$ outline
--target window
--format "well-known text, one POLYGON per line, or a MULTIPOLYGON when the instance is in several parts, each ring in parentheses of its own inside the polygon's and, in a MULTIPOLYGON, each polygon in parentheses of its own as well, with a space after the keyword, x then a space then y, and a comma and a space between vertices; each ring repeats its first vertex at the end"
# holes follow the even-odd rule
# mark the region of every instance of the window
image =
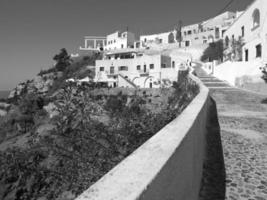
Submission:
POLYGON ((223 37, 226 30, 222 30, 221 34, 222 36, 223 37))
POLYGON ((258 44, 256 47, 256 57, 261 57, 262 55, 262 48, 261 44, 258 44))
POLYGON ((120 66, 119 69, 119 71, 128 71, 128 67, 126 66, 120 66))
POLYGON ((198 40, 200 38, 196 37, 195 40, 198 40))
POLYGON ((175 68, 175 61, 172 61, 172 68, 175 68))
POLYGON ((121 46, 122 50, 124 47, 124 45, 122 43, 121 46))
POLYGON ((146 72, 146 65, 144 65, 144 72, 146 72))
POLYGON ((189 35, 193 34, 192 33, 192 31, 190 30, 186 33, 189 35))
POLYGON ((252 15, 252 22, 253 20, 252 28, 253 30, 258 27, 259 27, 260 23, 260 13, 259 9, 255 9, 252 15))
POLYGON ((161 66, 161 68, 167 68, 165 63, 162 63, 161 66))
POLYGON ((137 70, 141 70, 141 66, 139 65, 137 65, 137 70))
POLYGON ((185 41, 185 45, 186 47, 190 45, 190 41, 185 41))
POLYGON ((241 34, 243 38, 245 36, 244 27, 243 25, 241 28, 241 34))
POLYGON ((150 69, 154 69, 154 64, 150 64, 150 69))
POLYGON ((146 40, 148 39, 144 38, 144 42, 148 41, 146 40))
POLYGON ((100 67, 100 71, 104 71, 105 69, 105 67, 100 67))
POLYGON ((187 35, 186 31, 185 30, 184 35, 187 35))
POLYGON ((114 44, 116 42, 115 38, 114 40, 114 44))
POLYGON ((114 74, 114 66, 111 66, 110 69, 110 74, 114 74))
POLYGON ((220 30, 217 26, 215 29, 215 38, 218 39, 220 38, 220 30))
POLYGON ((203 44, 206 44, 207 42, 207 40, 203 40, 203 44))

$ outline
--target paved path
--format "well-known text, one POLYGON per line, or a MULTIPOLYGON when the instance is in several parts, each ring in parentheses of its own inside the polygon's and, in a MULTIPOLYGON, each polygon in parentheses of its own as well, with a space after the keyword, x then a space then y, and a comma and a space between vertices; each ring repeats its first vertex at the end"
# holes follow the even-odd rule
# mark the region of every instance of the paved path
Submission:
POLYGON ((209 76, 201 69, 197 66, 196 71, 198 76, 210 90, 211 95, 216 102, 218 111, 219 120, 221 131, 221 136, 226 174, 226 195, 225 199, 230 200, 267 200, 267 104, 261 104, 261 100, 267 97, 240 90, 230 86, 226 83, 214 77, 209 76))

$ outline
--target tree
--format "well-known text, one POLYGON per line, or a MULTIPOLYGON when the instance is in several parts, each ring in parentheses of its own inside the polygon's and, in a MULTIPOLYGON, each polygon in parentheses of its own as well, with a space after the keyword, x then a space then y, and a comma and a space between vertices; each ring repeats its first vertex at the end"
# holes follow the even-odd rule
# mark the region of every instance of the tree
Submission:
POLYGON ((71 64, 71 60, 69 55, 68 54, 66 49, 64 48, 63 47, 60 51, 60 53, 55 55, 53 58, 53 60, 57 61, 56 62, 55 67, 57 70, 58 71, 64 71, 68 65, 69 66, 71 64))
POLYGON ((179 47, 181 47, 182 37, 182 30, 181 32, 182 26, 182 22, 183 21, 179 20, 179 24, 177 28, 176 26, 176 39, 178 43, 179 41, 179 47))
POLYGON ((223 58, 223 42, 224 41, 220 40, 215 42, 209 44, 209 45, 205 51, 204 52, 201 58, 201 61, 205 61, 222 60, 223 58))

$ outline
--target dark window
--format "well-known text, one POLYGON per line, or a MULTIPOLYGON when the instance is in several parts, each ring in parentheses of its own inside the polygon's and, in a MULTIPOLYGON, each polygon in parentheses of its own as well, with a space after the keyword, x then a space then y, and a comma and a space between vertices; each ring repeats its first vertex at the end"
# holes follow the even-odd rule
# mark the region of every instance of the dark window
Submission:
POLYGON ((165 63, 162 63, 161 66, 161 68, 167 68, 165 63))
POLYGON ((187 33, 189 34, 187 35, 191 35, 192 33, 192 31, 190 29, 187 33))
POLYGON ((124 46, 125 45, 121 44, 121 48, 124 48, 124 46))
POLYGON ((144 72, 146 72, 146 65, 144 65, 144 72))
POLYGON ((100 67, 100 71, 104 71, 105 69, 105 67, 100 67))
POLYGON ((154 69, 154 64, 150 64, 150 69, 154 69))
POLYGON ((126 66, 120 66, 119 69, 119 71, 128 71, 128 67, 126 66))
POLYGON ((220 38, 220 30, 217 26, 215 29, 215 37, 216 39, 220 38))
POLYGON ((221 34, 222 36, 223 37, 226 30, 222 30, 221 34))
POLYGON ((185 41, 185 46, 189 46, 190 45, 190 41, 185 41))
POLYGON ((172 61, 172 68, 175 68, 175 61, 172 61))
POLYGON ((244 27, 243 25, 241 28, 241 34, 243 38, 245 36, 244 27))
POLYGON ((141 70, 141 66, 139 65, 137 65, 137 70, 141 70))
POLYGON ((112 65, 110 68, 110 74, 114 74, 114 67, 112 65))
POLYGON ((249 53, 247 48, 245 51, 245 61, 249 61, 248 60, 249 53))
POLYGON ((262 48, 261 44, 258 44, 256 47, 256 57, 261 57, 262 55, 262 48))

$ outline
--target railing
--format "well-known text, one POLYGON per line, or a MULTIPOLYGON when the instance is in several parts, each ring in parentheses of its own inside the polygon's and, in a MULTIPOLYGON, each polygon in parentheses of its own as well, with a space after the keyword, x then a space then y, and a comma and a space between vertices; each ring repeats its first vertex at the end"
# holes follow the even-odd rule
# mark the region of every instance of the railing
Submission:
POLYGON ((200 87, 200 92, 180 115, 151 138, 129 156, 116 166, 108 173, 86 191, 75 200, 135 200, 139 199, 144 200, 197 200, 198 198, 202 177, 203 165, 205 154, 205 142, 208 110, 209 102, 209 91, 197 78, 190 75, 190 81, 194 81, 200 87))

